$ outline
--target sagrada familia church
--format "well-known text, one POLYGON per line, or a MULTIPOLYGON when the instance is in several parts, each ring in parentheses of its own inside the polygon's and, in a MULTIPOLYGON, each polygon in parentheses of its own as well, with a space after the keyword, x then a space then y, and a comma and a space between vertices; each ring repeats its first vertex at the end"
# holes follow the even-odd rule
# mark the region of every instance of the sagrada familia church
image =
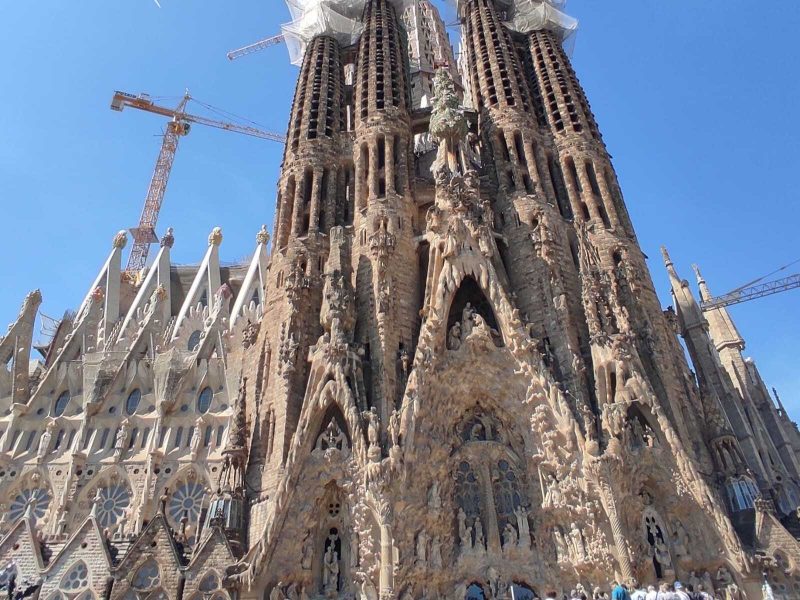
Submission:
MULTIPOLYGON (((664 250, 674 304, 665 310, 659 302, 602 136, 563 45, 575 26, 559 2, 533 0, 459 0, 460 58, 456 61, 442 18, 429 0, 291 0, 295 21, 287 28, 300 65, 271 231, 257 231, 250 263, 226 267, 219 258, 224 233, 214 228, 198 267, 172 264, 169 253, 180 236, 168 230, 150 267, 136 274, 120 267, 127 236, 119 233, 79 309, 64 316, 51 340, 35 347, 34 324, 42 297, 32 291, 0 343, 0 579, 9 597, 51 600, 524 600, 627 582, 684 581, 726 600, 759 599, 766 580, 775 598, 800 598, 800 433, 777 399, 772 399, 727 310, 706 310, 664 250)), ((700 299, 711 293, 698 271, 700 299)))

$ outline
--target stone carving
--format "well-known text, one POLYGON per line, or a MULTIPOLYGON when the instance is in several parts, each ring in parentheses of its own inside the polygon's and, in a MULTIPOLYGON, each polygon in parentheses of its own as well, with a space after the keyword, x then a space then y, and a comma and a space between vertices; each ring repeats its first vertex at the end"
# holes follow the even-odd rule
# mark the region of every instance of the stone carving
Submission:
POLYGON ((431 567, 436 569, 440 569, 443 567, 442 550, 442 546, 440 538, 437 534, 431 541, 430 554, 429 562, 431 567))
POLYGON ((55 425, 55 421, 49 421, 46 426, 41 436, 37 452, 37 459, 41 462, 46 456, 49 451, 53 432, 55 425))
POLYGON ((417 534, 416 543, 416 561, 418 565, 427 565, 428 559, 427 555, 428 553, 428 548, 429 538, 426 532, 423 530, 417 534))
POLYGON ((323 590, 327 593, 336 593, 339 588, 339 577, 340 571, 339 560, 339 556, 337 552, 334 548, 335 544, 335 540, 329 540, 331 541, 325 553, 323 563, 323 590))
POLYGON ((502 537, 504 549, 515 547, 517 546, 519 540, 517 531, 515 527, 511 524, 507 523, 504 528, 502 537))
POLYGON ((345 434, 342 432, 336 419, 332 418, 324 430, 320 433, 315 446, 316 449, 324 452, 331 450, 336 450, 343 451, 348 443, 345 434))

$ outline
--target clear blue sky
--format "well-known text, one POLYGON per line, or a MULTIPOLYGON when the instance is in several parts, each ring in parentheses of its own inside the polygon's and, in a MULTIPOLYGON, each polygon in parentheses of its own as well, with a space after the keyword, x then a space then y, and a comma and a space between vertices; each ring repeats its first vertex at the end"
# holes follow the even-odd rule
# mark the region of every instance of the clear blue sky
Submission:
MULTIPOLYGON (((0 8, 0 193, 5 255, 1 263, 0 323, 12 321, 27 290, 43 290, 45 313, 54 316, 78 305, 106 256, 115 231, 135 226, 160 144, 161 118, 131 110, 118 114, 107 108, 114 89, 178 97, 187 86, 196 98, 284 132, 296 74, 281 46, 230 64, 226 51, 276 32, 289 13, 279 0, 204 1, 161 0, 162 10, 151 0, 7 2, 0 8)), ((568 11, 582 21, 573 59, 614 159, 632 216, 665 305, 670 302, 658 247, 667 244, 683 277, 691 277, 691 262, 699 262, 714 292, 725 292, 800 257, 797 232, 800 210, 796 180, 800 170, 798 106, 800 59, 796 38, 800 27, 800 8, 795 0, 754 3, 750 0, 572 0, 568 11)), ((181 142, 160 222, 161 233, 168 224, 176 227, 175 261, 199 262, 212 226, 224 228, 223 260, 235 261, 250 255, 260 223, 272 224, 281 145, 198 127, 181 142)), ((778 387, 795 416, 800 418, 800 372, 797 367, 800 329, 800 290, 733 308, 732 312, 769 385, 778 387)))

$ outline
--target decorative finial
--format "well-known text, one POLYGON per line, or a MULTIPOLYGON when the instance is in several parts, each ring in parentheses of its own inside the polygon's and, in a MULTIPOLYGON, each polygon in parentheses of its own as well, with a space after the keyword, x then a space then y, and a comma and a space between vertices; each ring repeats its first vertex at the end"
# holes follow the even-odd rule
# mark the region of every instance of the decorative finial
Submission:
POLYGON ((209 245, 219 246, 222 242, 223 239, 222 230, 220 227, 215 227, 209 236, 208 241, 209 245))
POLYGON ((261 228, 257 234, 256 239, 258 244, 267 245, 271 239, 268 231, 267 230, 266 225, 262 225, 261 228))
POLYGON ((163 301, 167 299, 167 291, 164 285, 160 283, 155 290, 153 295, 155 299, 159 301, 163 301))
POLYGON ((118 249, 124 249, 127 244, 127 232, 121 229, 115 236, 113 240, 113 248, 118 249))
POLYGON ((673 266, 672 260, 666 247, 662 246, 661 251, 665 266, 670 267, 668 266, 673 266))
POLYGON ((95 288, 95 289, 92 293, 92 299, 96 302, 100 302, 104 299, 105 295, 105 290, 101 287, 99 286, 95 288))
POLYGON ((698 283, 701 284, 705 283, 705 281, 701 273, 699 266, 693 263, 692 267, 696 277, 698 283))
POLYGON ((161 247, 166 247, 171 249, 174 244, 174 229, 170 226, 162 238, 160 243, 161 247))

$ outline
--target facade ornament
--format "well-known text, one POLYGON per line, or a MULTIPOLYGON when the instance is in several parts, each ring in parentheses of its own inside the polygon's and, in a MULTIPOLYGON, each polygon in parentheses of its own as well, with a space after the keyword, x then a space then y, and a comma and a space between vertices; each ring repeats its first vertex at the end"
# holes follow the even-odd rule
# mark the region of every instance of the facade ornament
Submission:
POLYGON ((38 462, 42 462, 45 458, 49 451, 53 432, 55 425, 55 421, 51 420, 46 423, 45 429, 41 436, 37 452, 37 456, 38 462))
POLYGON ((124 230, 120 230, 114 237, 112 245, 113 245, 113 248, 121 250, 125 248, 127 244, 127 232, 124 230))
POLYGON ((165 234, 162 238, 160 242, 160 247, 171 249, 174 245, 175 240, 174 235, 174 230, 172 227, 168 227, 165 234))
POLYGON ((428 564, 428 548, 429 538, 424 529, 417 534, 416 543, 416 564, 424 566, 428 564))
POLYGON ((214 227, 209 235, 208 240, 208 246, 220 246, 223 240, 222 228, 218 227, 214 227))
POLYGON ((326 594, 335 594, 339 589, 339 576, 340 574, 339 555, 335 548, 335 543, 339 536, 330 536, 328 547, 324 555, 323 564, 323 589, 326 594))
POLYGON ((430 559, 430 564, 432 568, 439 569, 443 568, 442 550, 442 546, 440 538, 437 534, 433 538, 431 542, 430 559))
POLYGON ((311 530, 307 530, 304 539, 303 538, 302 551, 301 566, 303 570, 309 570, 312 568, 314 548, 314 543, 311 530))
POLYGON ((485 542, 483 525, 481 521, 480 517, 476 517, 474 522, 475 542, 474 547, 479 553, 483 553, 486 549, 485 542))
POLYGON ((269 242, 271 238, 266 226, 266 225, 262 224, 261 228, 257 234, 256 237, 257 244, 264 245, 266 246, 269 242))

